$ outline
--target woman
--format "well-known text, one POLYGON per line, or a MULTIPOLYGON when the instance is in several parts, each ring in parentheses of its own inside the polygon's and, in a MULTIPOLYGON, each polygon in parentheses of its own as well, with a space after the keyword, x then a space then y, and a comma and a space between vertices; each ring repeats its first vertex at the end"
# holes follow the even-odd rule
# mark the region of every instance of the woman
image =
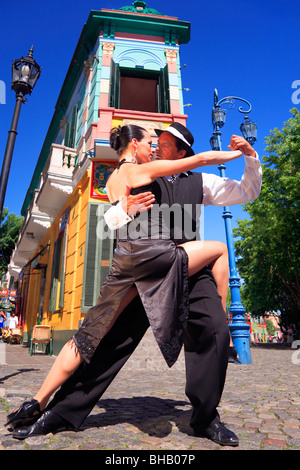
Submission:
POLYGON ((2 331, 4 327, 4 323, 6 319, 6 315, 4 311, 0 311, 0 337, 2 337, 2 331))
MULTIPOLYGON (((141 298, 156 339, 169 366, 175 362, 181 349, 184 324, 188 314, 188 276, 192 275, 208 264, 212 264, 219 290, 223 289, 222 298, 226 297, 224 286, 228 281, 228 267, 227 252, 220 242, 189 242, 177 247, 172 240, 164 238, 165 229, 163 217, 153 218, 150 211, 146 226, 140 228, 138 240, 130 229, 130 222, 128 235, 119 241, 114 253, 111 270, 102 288, 96 305, 89 310, 82 325, 75 335, 62 349, 41 388, 32 401, 26 402, 17 410, 9 415, 7 424, 17 427, 21 425, 25 419, 37 416, 44 410, 50 397, 76 370, 83 361, 89 363, 98 345, 118 316, 138 292, 141 298), (149 239, 149 226, 153 237, 149 239)), ((171 175, 206 165, 218 164, 238 158, 243 154, 239 151, 221 152, 211 151, 174 161, 152 161, 151 137, 148 132, 137 126, 129 125, 111 131, 111 147, 116 150, 120 158, 119 164, 108 181, 107 190, 111 202, 119 200, 124 193, 126 185, 131 186, 133 192, 145 191, 145 186, 153 185, 157 177, 171 175)))

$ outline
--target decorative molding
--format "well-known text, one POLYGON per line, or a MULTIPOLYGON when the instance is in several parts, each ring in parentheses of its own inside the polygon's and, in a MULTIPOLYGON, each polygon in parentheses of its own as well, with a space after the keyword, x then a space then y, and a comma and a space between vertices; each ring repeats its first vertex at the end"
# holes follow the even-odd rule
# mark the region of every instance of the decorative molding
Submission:
POLYGON ((119 11, 148 14, 151 15, 164 16, 155 9, 153 8, 148 8, 146 3, 142 0, 135 0, 131 6, 125 6, 120 8, 119 11))
POLYGON ((111 42, 102 42, 103 49, 103 53, 108 57, 113 55, 113 52, 115 47, 115 43, 111 42))
POLYGON ((167 62, 171 63, 172 64, 176 63, 177 57, 177 52, 179 52, 175 49, 165 49, 166 59, 167 57, 167 62))
POLYGON ((67 194, 72 194, 73 188, 72 186, 67 186, 62 184, 56 183, 51 182, 50 185, 52 187, 59 190, 60 191, 67 194))
POLYGON ((51 222, 49 221, 38 219, 34 219, 33 222, 47 229, 50 228, 51 224, 51 222))
POLYGON ((152 62, 156 64, 161 68, 164 68, 165 64, 158 55, 144 48, 133 47, 135 48, 125 50, 118 54, 114 59, 117 64, 123 61, 128 60, 132 61, 136 66, 145 66, 146 63, 152 62))

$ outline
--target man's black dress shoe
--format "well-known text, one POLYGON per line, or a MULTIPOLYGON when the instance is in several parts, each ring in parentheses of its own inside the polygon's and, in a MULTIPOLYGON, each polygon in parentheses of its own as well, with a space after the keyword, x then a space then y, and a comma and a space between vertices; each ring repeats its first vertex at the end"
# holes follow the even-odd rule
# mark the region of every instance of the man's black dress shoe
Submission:
POLYGON ((70 430, 75 431, 75 429, 72 425, 50 410, 44 413, 35 423, 30 426, 23 426, 13 430, 12 436, 16 439, 22 440, 34 436, 45 435, 49 433, 53 433, 54 434, 58 432, 70 430))
POLYGON ((38 401, 34 399, 24 402, 17 410, 11 413, 7 417, 7 422, 4 426, 9 426, 14 429, 22 425, 26 420, 37 419, 41 414, 40 406, 38 401))
POLYGON ((206 437, 220 445, 227 446, 232 446, 234 447, 239 445, 239 441, 237 436, 233 432, 228 429, 220 422, 216 422, 203 430, 194 430, 196 436, 201 437, 206 437))

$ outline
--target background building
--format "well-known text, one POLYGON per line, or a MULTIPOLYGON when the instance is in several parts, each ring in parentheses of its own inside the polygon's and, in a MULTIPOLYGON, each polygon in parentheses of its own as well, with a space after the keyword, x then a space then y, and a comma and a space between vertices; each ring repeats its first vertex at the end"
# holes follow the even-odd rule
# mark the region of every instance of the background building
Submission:
POLYGON ((142 1, 135 1, 132 5, 116 10, 91 11, 80 37, 59 95, 55 109, 22 209, 25 220, 12 256, 9 268, 10 282, 18 280, 18 290, 16 312, 20 319, 26 341, 33 325, 40 323, 53 326, 54 354, 77 329, 89 308, 96 302, 102 284, 110 268, 114 240, 103 220, 104 211, 110 207, 105 190, 106 179, 116 166, 117 154, 108 146, 111 127, 132 123, 146 127, 156 142, 155 128, 165 128, 175 121, 185 124, 188 117, 184 114, 180 65, 180 44, 190 42, 190 24, 173 17, 163 15, 150 8, 142 1))

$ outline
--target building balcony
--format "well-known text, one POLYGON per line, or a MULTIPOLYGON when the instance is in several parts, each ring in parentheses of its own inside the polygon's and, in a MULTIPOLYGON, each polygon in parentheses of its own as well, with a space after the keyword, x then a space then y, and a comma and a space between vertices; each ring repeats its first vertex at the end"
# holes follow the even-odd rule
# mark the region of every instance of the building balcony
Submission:
POLYGON ((40 211, 46 214, 50 217, 54 219, 61 209, 73 190, 73 179, 72 177, 76 159, 77 153, 75 149, 68 148, 64 146, 56 144, 52 144, 48 160, 41 176, 39 192, 36 203, 40 211))
POLYGON ((52 221, 48 214, 41 212, 37 204, 37 200, 39 191, 35 190, 33 199, 29 207, 18 238, 15 248, 11 257, 10 264, 8 268, 9 275, 16 277, 21 270, 29 260, 36 249, 39 243, 50 226, 52 221))

